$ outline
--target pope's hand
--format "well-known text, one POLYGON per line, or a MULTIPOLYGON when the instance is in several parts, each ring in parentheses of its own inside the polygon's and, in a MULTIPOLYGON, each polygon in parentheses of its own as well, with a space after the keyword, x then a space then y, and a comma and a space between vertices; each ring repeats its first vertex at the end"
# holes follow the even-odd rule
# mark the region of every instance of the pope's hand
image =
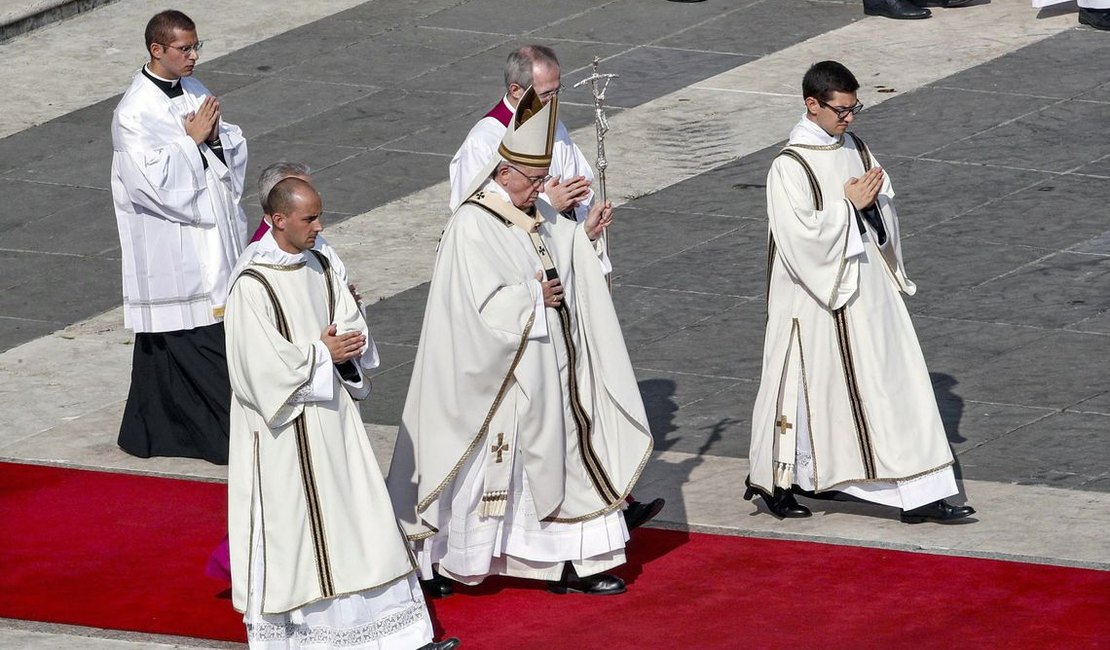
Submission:
POLYGON ((563 296, 563 289, 561 282, 558 278, 548 281, 543 280, 544 274, 542 271, 537 273, 536 279, 540 282, 543 292, 544 306, 551 308, 557 308, 562 304, 563 296))
POLYGON ((607 200, 603 203, 596 203, 589 212, 584 225, 586 233, 591 241, 596 241, 612 223, 613 213, 611 202, 607 200))

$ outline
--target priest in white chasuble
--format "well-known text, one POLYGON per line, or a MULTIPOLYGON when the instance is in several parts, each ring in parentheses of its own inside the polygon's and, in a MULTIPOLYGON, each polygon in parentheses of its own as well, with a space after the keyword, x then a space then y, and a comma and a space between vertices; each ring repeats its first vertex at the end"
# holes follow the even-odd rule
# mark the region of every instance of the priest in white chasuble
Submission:
MULTIPOLYGON (((627 529, 620 509, 653 449, 644 408, 608 289, 598 239, 612 220, 611 204, 596 204, 582 223, 558 213, 538 196, 548 172, 557 115, 558 99, 544 104, 530 87, 520 100, 496 157, 479 173, 489 179, 453 213, 440 242, 413 373, 388 480, 398 517, 415 546, 423 578, 441 584, 445 577, 472 585, 493 574, 546 580, 551 591, 611 594, 625 591, 624 581, 605 572, 623 563, 627 529)), ((448 592, 435 585, 434 596, 448 592)))
POLYGON ((901 509, 901 519, 907 523, 956 521, 974 513, 973 508, 952 506, 944 499, 959 493, 952 468, 953 460, 918 340, 902 297, 916 292, 903 264, 898 222, 891 183, 860 139, 846 131, 863 105, 857 101, 858 82, 847 68, 833 60, 813 64, 802 81, 806 112, 790 134, 789 143, 772 164, 767 183, 769 228, 767 324, 761 381, 754 409, 750 454, 751 470, 745 499, 759 494, 772 513, 780 517, 806 517, 812 513, 794 497, 798 493, 826 498, 836 493, 901 509))
POLYGON ((288 178, 275 185, 270 196, 272 227, 252 250, 250 261, 233 280, 226 313, 228 364, 232 391, 228 516, 234 608, 243 612, 250 648, 452 649, 459 643, 454 638, 437 644, 407 544, 398 526, 384 482, 355 402, 371 393, 367 372, 378 364, 366 322, 353 297, 322 254, 312 250, 320 229, 321 199, 310 184, 299 178, 288 178))
POLYGON ((203 458, 215 463, 227 463, 229 393, 222 318, 229 275, 246 242, 247 220, 238 203, 243 191, 248 145, 239 128, 222 120, 219 102, 192 74, 202 46, 194 22, 181 12, 169 10, 155 15, 146 26, 145 38, 150 60, 134 77, 115 110, 111 126, 114 151, 111 172, 111 187, 121 246, 125 326, 136 333, 131 387, 119 435, 119 446, 136 457, 177 456, 203 458))

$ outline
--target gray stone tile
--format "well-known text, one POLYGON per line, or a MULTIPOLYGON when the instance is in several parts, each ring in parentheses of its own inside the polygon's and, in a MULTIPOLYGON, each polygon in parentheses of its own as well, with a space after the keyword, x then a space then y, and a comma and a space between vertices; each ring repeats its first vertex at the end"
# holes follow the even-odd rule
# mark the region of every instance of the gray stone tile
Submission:
POLYGON ((663 372, 637 370, 638 381, 655 443, 655 451, 672 451, 744 458, 749 450, 751 408, 757 387, 754 383, 663 372))
POLYGON ((1106 156, 1110 151, 1105 138, 1081 136, 1089 131, 1092 124, 1105 122, 1107 106, 1088 102, 1067 101, 1012 122, 938 149, 929 155, 936 158, 1050 171, 1067 171, 1106 156))
MULTIPOLYGON (((1043 180, 1057 178, 1051 174, 912 159, 893 158, 879 162, 886 168, 896 192, 895 202, 903 237, 914 234, 972 209, 1043 180), (943 186, 944 191, 936 191, 943 186)), ((988 228, 992 225, 977 215, 995 214, 1000 211, 1000 202, 943 226, 936 232, 954 236, 953 227, 967 223, 981 223, 988 228)), ((1033 212, 1013 214, 1012 219, 1023 219, 1022 227, 1013 233, 1008 233, 1002 228, 993 229, 991 241, 1020 240, 1027 243, 1029 217, 1033 212)))
POLYGON ((1059 413, 1014 431, 995 441, 960 454, 960 460, 965 476, 974 476, 982 480, 1012 482, 1024 485, 1043 485, 1053 487, 1091 489, 1096 479, 1105 478, 1110 456, 1107 451, 1106 434, 1110 427, 1110 417, 1090 414, 1059 413))
MULTIPOLYGON (((250 218, 260 214, 260 207, 257 200, 257 180, 263 169, 272 163, 285 160, 307 164, 313 173, 318 173, 338 163, 363 153, 365 149, 359 148, 284 141, 272 135, 265 135, 257 138, 251 137, 248 142, 248 168, 245 181, 246 186, 241 204, 250 218)), ((326 204, 326 209, 332 209, 326 204)))
POLYGON ((529 5, 527 10, 522 10, 517 0, 474 0, 436 13, 421 21, 421 24, 455 30, 468 30, 506 34, 519 34, 536 31, 547 33, 549 26, 572 16, 584 13, 588 18, 595 10, 596 0, 563 0, 557 3, 534 3, 529 5))
POLYGON ((103 162, 104 168, 102 175, 106 180, 111 157, 110 130, 110 116, 109 121, 98 125, 76 124, 55 120, 11 135, 0 140, 0 173, 23 168, 60 155, 64 156, 75 150, 79 152, 90 147, 97 149, 107 143, 108 159, 103 162))
POLYGON ((396 426, 400 424, 416 352, 416 347, 393 345, 379 342, 379 350, 383 365, 372 374, 373 389, 370 398, 359 403, 363 421, 375 424, 396 426))
MULTIPOLYGON (((993 404, 964 400, 949 389, 947 383, 943 381, 934 385, 940 411, 950 444, 959 461, 962 454, 999 439, 1052 413, 1051 409, 1025 407, 1005 404, 993 404)), ((975 473, 965 473, 959 478, 990 480, 975 473)), ((959 386, 953 386, 954 391, 960 391, 959 386)))
POLYGON ((762 336, 747 334, 764 332, 765 316, 762 306, 755 301, 750 301, 737 308, 728 310, 701 320, 658 341, 653 345, 641 347, 629 353, 635 368, 737 380, 758 380, 762 358, 762 336))
POLYGON ((938 399, 973 399, 962 390, 961 382, 963 378, 979 372, 981 368, 993 362, 1003 355, 1033 343, 1045 337, 1048 333, 1043 329, 968 319, 978 317, 974 312, 961 319, 940 318, 927 315, 919 315, 914 318, 914 325, 925 360, 931 372, 938 399))
POLYGON ((341 23, 358 21, 363 23, 364 30, 368 33, 375 33, 401 25, 422 24, 442 12, 458 6, 460 0, 376 0, 356 5, 331 17, 331 19, 341 23))
POLYGON ((406 26, 376 35, 372 38, 351 43, 345 47, 320 54, 281 70, 278 76, 294 80, 305 80, 377 87, 394 85, 418 76, 426 71, 447 65, 497 46, 506 40, 506 36, 455 31, 446 39, 435 29, 406 26), (365 62, 357 65, 352 62, 365 62))
POLYGON ((1096 315, 1085 318, 1069 325, 1067 329, 1072 331, 1105 334, 1110 335, 1110 310, 1106 310, 1096 315))
POLYGON ((1106 390, 1098 394, 1077 404, 1069 410, 1077 412, 1094 413, 1105 415, 1110 415, 1110 390, 1106 390))
POLYGON ((91 189, 38 183, 0 178, 0 196, 4 196, 4 210, 0 211, 0 232, 6 232, 10 229, 39 218, 53 214, 71 206, 82 205, 98 199, 103 195, 103 191, 91 189))
POLYGON ((959 318, 967 315, 951 311, 935 314, 932 310, 950 303, 957 293, 1012 271, 1045 255, 1045 250, 965 240, 950 236, 941 229, 903 239, 903 256, 910 279, 917 284, 917 294, 906 298, 908 307, 914 314, 941 315, 959 318))
POLYGON ((729 11, 710 21, 658 41, 656 45, 752 55, 766 55, 863 18, 858 6, 848 3, 813 2, 808 0, 776 0, 772 2, 742 3, 735 11, 729 11))
MULTIPOLYGON (((535 37, 531 36, 514 38, 501 45, 476 53, 472 56, 437 67, 402 83, 401 87, 413 90, 436 90, 482 96, 488 98, 490 104, 505 93, 504 72, 506 59, 511 52, 525 44, 540 44, 552 47, 558 56, 562 75, 561 82, 563 86, 561 100, 584 103, 593 101, 588 88, 573 88, 575 83, 589 74, 588 68, 595 55, 605 59, 628 49, 624 46, 600 43, 584 47, 580 44, 543 38, 542 34, 535 37)), ((601 68, 606 69, 609 64, 603 63, 601 68)), ((532 12, 518 12, 525 15, 532 12)))
POLYGON ((962 396, 967 400, 1054 409, 1071 407, 1106 390, 1105 359, 1110 358, 1110 336, 1063 332, 1048 332, 1045 336, 998 356, 983 364, 976 370, 960 377, 962 396))
POLYGON ((635 199, 629 204, 639 209, 668 211, 683 214, 710 214, 752 218, 766 223, 766 176, 772 162, 781 149, 781 145, 776 145, 708 171, 658 191, 635 199))
MULTIPOLYGON (((852 129, 868 144, 879 160, 883 160, 884 155, 916 156, 937 150, 962 138, 967 138, 1004 122, 1044 107, 1056 100, 993 94, 943 88, 925 87, 903 96, 891 99, 871 109, 866 109, 857 117, 852 129)), ((945 157, 950 160, 964 160, 956 157, 945 157)))
POLYGON ((119 305, 122 299, 119 261, 108 258, 19 253, 0 251, 0 277, 6 278, 0 293, 0 316, 5 316, 46 321, 58 321, 68 324, 119 305), (30 274, 19 272, 25 268, 33 268, 36 272, 30 274))
POLYGON ((418 91, 388 91, 374 94, 322 113, 312 118, 272 131, 271 136, 284 141, 347 147, 374 148, 426 129, 435 124, 445 115, 453 115, 481 107, 488 111, 488 101, 475 97, 418 91))
MULTIPOLYGON (((619 282, 633 285, 698 293, 764 299, 766 290, 767 237, 765 225, 747 221, 738 223, 738 227, 722 235, 697 244, 651 264, 624 273, 620 262, 614 260, 616 277, 619 282)), ((614 238, 614 246, 619 246, 619 239, 614 238)))
POLYGON ((84 136, 68 141, 68 146, 48 156, 35 156, 34 160, 25 161, 4 175, 9 178, 110 191, 110 179, 113 154, 113 148, 108 127, 106 125, 96 137, 84 136))
POLYGON ((325 199, 325 209, 350 214, 359 214, 425 187, 446 178, 446 161, 443 157, 429 155, 380 151, 370 151, 323 170, 313 175, 314 183, 325 199))
POLYGON ((1036 186, 1019 192, 977 209, 949 222, 939 229, 947 236, 964 240, 1018 245, 1023 244, 1048 249, 1061 250, 1087 242, 1105 232, 1107 221, 1103 211, 1106 199, 1080 178, 1055 176, 1036 186))
MULTIPOLYGON (((445 156, 442 166, 442 172, 446 178, 449 162, 475 124, 482 119, 501 97, 497 96, 482 103, 470 103, 448 111, 439 119, 431 119, 405 135, 388 143, 385 148, 392 150, 433 153, 445 156)), ((459 98, 451 98, 452 104, 459 104, 459 98)), ((467 97, 465 101, 470 102, 471 98, 467 97)))
POLYGON ((969 290, 950 294, 942 301, 935 301, 927 313, 934 316, 960 318, 973 315, 976 320, 1051 328, 1060 328, 1090 316, 1101 313, 1106 307, 1106 296, 1110 294, 1110 258, 1059 252, 1051 257, 969 290))
POLYGON ((284 126, 308 120, 319 114, 376 92, 376 88, 304 81, 293 82, 280 78, 269 77, 220 96, 221 108, 231 121, 238 125, 250 139, 284 126))
POLYGON ((1107 81, 1105 61, 1110 60, 1110 44, 1103 35, 1092 30, 1073 29, 1061 33, 1006 55, 986 65, 977 66, 940 81, 936 84, 949 87, 1065 98, 1081 94, 1107 81))
POLYGON ((1076 169, 1074 173, 1100 177, 1096 178, 1088 179, 1092 186, 1097 187, 1101 184, 1105 184, 1106 179, 1110 178, 1110 155, 1107 156, 1076 169))
POLYGON ((1110 231, 1105 231, 1097 235, 1068 248, 1069 252, 1086 253, 1100 255, 1110 255, 1110 231))
POLYGON ((607 102, 618 107, 634 107, 656 98, 681 89, 699 79, 707 78, 734 68, 758 57, 651 47, 639 47, 607 59, 604 65, 604 71, 619 74, 620 78, 613 81, 607 92, 607 102))
POLYGON ((733 297, 698 294, 641 287, 614 285, 613 301, 618 314, 627 349, 634 350, 652 346, 655 342, 707 318, 739 307, 745 301, 733 297))
POLYGON ((734 7, 727 3, 700 3, 640 2, 636 0, 618 0, 598 7, 592 11, 558 23, 544 30, 543 36, 580 41, 635 44, 647 44, 672 35, 679 30, 697 25, 728 12, 734 7))
POLYGON ((638 284, 643 278, 633 272, 669 258, 746 225, 734 219, 723 217, 636 209, 634 202, 616 209, 614 223, 610 230, 610 255, 614 264, 614 283, 638 284))
POLYGON ((0 317, 0 350, 8 350, 29 341, 49 334, 64 327, 69 323, 58 321, 44 321, 15 318, 0 317))
POLYGON ((3 247, 10 249, 87 256, 106 256, 119 261, 119 238, 112 199, 109 192, 103 192, 90 201, 77 206, 65 207, 56 213, 20 224, 4 232, 3 247))
MULTIPOLYGON (((197 75, 203 82, 212 71, 253 77, 272 73, 341 52, 351 45, 374 36, 374 31, 368 30, 366 24, 358 21, 342 20, 337 15, 307 24, 199 65, 197 75)), ((214 87, 208 86, 214 92, 219 92, 214 87)))
POLYGON ((429 284, 427 282, 367 306, 367 318, 376 341, 397 346, 416 346, 419 342, 429 284))
POLYGON ((1080 99, 1104 103, 1110 103, 1110 83, 1103 82, 1103 84, 1086 93, 1079 95, 1078 99, 1080 99))

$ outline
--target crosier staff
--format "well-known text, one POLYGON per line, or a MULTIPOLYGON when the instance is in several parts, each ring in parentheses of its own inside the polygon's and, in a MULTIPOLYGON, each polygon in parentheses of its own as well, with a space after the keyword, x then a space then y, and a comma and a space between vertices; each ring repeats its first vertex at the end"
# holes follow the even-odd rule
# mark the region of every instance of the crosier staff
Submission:
MULTIPOLYGON (((605 110, 604 103, 606 90, 610 80, 620 75, 609 73, 599 73, 600 57, 595 56, 592 63, 592 74, 574 85, 574 89, 588 84, 594 99, 595 111, 595 122, 597 142, 597 155, 596 164, 598 185, 596 193, 603 205, 606 200, 606 176, 607 160, 605 155, 604 140, 605 136, 609 130, 609 125, 605 110)), ((608 256, 609 250, 609 234, 607 229, 602 236, 602 246, 608 256)), ((610 291, 612 291, 612 274, 610 273, 607 280, 610 291)))

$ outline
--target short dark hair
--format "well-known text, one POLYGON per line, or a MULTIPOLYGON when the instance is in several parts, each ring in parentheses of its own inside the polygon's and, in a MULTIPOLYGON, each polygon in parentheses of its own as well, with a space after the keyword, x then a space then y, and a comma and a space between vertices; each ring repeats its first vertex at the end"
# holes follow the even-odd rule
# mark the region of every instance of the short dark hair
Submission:
POLYGON ((809 68, 804 76, 802 84, 803 99, 813 97, 822 101, 827 101, 833 92, 854 93, 858 90, 859 84, 852 72, 839 62, 829 60, 816 63, 809 68))
POLYGON ((284 179, 275 184, 268 194, 267 203, 271 210, 271 214, 280 214, 287 215, 295 206, 297 196, 303 194, 307 196, 319 195, 310 183, 298 177, 291 176, 284 179))
POLYGON ((174 29, 185 31, 197 31, 194 21, 181 11, 175 10, 165 10, 153 16, 148 23, 145 30, 145 42, 148 53, 152 44, 159 43, 164 45, 174 38, 174 29))

